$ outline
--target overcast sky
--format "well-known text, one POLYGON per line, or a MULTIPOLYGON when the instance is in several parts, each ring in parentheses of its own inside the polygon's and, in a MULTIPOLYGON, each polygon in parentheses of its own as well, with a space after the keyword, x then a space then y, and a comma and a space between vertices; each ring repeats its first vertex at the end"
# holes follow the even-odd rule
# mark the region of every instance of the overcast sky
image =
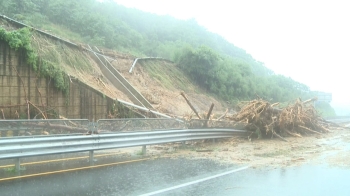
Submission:
POLYGON ((204 0, 200 1, 190 0, 178 0, 174 1, 166 0, 115 0, 119 4, 162 15, 170 15, 180 19, 185 19, 195 18, 199 24, 205 27, 210 31, 220 34, 230 42, 239 47, 244 49, 256 59, 265 63, 265 65, 276 73, 288 76, 309 86, 312 90, 316 90, 333 93, 332 105, 338 109, 342 108, 350 110, 350 73, 350 26, 350 6, 346 0, 318 1, 296 0, 285 1, 277 0, 242 0, 238 1, 216 0, 204 0))

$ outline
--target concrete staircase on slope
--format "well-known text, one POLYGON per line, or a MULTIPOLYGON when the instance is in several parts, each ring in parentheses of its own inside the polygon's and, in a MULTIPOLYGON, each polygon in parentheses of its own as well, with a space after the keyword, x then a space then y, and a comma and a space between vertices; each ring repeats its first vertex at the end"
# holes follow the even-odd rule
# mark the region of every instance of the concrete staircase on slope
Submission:
MULTIPOLYGON (((94 54, 97 60, 99 66, 102 72, 107 79, 117 88, 127 95, 132 102, 137 105, 150 109, 154 110, 153 106, 149 103, 147 99, 142 96, 142 94, 135 89, 119 72, 119 71, 115 69, 107 59, 106 57, 98 55, 95 52, 94 54)), ((95 51, 90 47, 89 45, 90 51, 95 51)), ((94 49, 98 51, 96 52, 101 52, 96 48, 94 49)))

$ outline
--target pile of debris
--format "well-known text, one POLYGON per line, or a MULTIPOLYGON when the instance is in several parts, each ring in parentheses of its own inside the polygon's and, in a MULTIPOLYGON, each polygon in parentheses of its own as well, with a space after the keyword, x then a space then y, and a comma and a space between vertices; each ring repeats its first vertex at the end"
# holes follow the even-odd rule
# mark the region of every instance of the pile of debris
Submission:
POLYGON ((246 123, 245 129, 252 132, 251 137, 255 136, 259 138, 273 137, 277 137, 285 141, 287 141, 284 136, 302 137, 302 135, 315 134, 320 134, 329 132, 330 125, 320 117, 314 107, 314 103, 318 98, 314 98, 304 101, 298 100, 293 104, 280 108, 276 108, 280 103, 274 103, 272 104, 267 101, 261 99, 257 99, 244 103, 239 112, 231 116, 227 117, 230 120, 238 122, 246 123))

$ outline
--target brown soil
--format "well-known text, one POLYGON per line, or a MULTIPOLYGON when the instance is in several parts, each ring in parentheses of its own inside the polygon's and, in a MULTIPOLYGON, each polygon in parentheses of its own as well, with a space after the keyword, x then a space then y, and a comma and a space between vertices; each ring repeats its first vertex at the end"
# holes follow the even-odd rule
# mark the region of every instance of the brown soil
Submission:
POLYGON ((178 144, 155 145, 149 147, 149 154, 154 156, 178 158, 183 157, 196 159, 201 158, 216 160, 222 163, 228 163, 249 165, 255 168, 270 166, 273 167, 279 167, 294 166, 311 162, 314 163, 324 164, 324 163, 337 166, 350 167, 348 159, 350 155, 350 147, 348 143, 350 140, 350 134, 349 130, 335 130, 331 133, 320 135, 311 135, 307 137, 299 138, 290 137, 286 139, 290 142, 285 142, 277 139, 269 140, 258 140, 250 141, 246 138, 241 138, 223 139, 215 143, 211 142, 187 142, 185 146, 178 144))
POLYGON ((129 58, 120 58, 116 61, 113 62, 114 67, 152 104, 155 109, 163 113, 176 116, 186 116, 193 115, 192 111, 180 93, 184 91, 191 102, 200 114, 205 114, 208 112, 211 103, 215 103, 213 114, 222 114, 226 108, 217 100, 204 92, 196 85, 191 82, 175 64, 161 60, 151 60, 138 62, 131 73, 128 72, 135 59, 131 57, 129 58))

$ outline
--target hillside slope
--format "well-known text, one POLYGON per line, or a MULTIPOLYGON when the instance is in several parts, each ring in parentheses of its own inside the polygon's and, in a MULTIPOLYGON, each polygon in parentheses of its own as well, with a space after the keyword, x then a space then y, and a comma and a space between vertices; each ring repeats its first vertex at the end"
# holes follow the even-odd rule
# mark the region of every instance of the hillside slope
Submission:
MULTIPOLYGON (((33 28, 31 32, 26 29, 20 28, 13 23, 11 23, 3 19, 0 19, 0 29, 4 29, 15 38, 14 40, 18 39, 22 43, 24 39, 29 39, 30 46, 34 52, 39 63, 37 63, 36 68, 38 71, 38 76, 43 75, 47 75, 52 78, 53 82, 56 83, 56 79, 60 79, 61 71, 67 74, 67 78, 63 76, 63 79, 77 79, 82 82, 101 92, 107 96, 128 101, 130 100, 119 90, 112 85, 109 81, 105 79, 98 65, 91 55, 85 51, 70 46, 61 41, 55 40, 50 37, 37 32, 33 28)), ((65 80, 62 85, 68 85, 65 80)), ((55 87, 60 87, 58 83, 55 87)))
POLYGON ((213 97, 196 84, 188 76, 178 65, 170 61, 159 59, 148 59, 138 60, 131 73, 129 71, 135 59, 133 55, 122 54, 117 51, 104 48, 103 49, 99 48, 103 54, 104 54, 116 59, 110 62, 116 70, 118 70, 128 82, 144 96, 152 105, 155 109, 162 113, 172 116, 180 116, 189 115, 193 113, 183 97, 179 94, 184 91, 196 109, 201 113, 206 113, 212 103, 216 104, 212 113, 222 113, 226 108, 224 107, 225 103, 221 100, 213 97))
POLYGON ((222 113, 225 109, 220 101, 202 91, 200 87, 192 82, 192 80, 175 64, 168 61, 160 60, 142 60, 138 62, 131 73, 128 73, 133 62, 133 59, 116 60, 113 64, 115 68, 123 74, 126 79, 148 99, 155 108, 161 112, 171 115, 181 116, 193 113, 180 93, 185 92, 187 96, 199 113, 206 113, 210 107, 211 103, 215 103, 214 113, 222 113))
MULTIPOLYGON (((128 72, 135 58, 134 56, 122 54, 112 50, 102 49, 103 53, 111 57, 111 64, 140 92, 152 103, 152 106, 161 112, 171 115, 182 116, 191 113, 191 111, 184 99, 180 96, 180 92, 185 92, 193 104, 199 112, 206 112, 212 102, 215 104, 214 112, 224 110, 219 102, 209 96, 203 95, 198 86, 191 83, 191 79, 187 78, 185 73, 174 64, 168 61, 158 60, 152 60, 142 61, 138 63, 131 74, 128 72)), ((62 40, 58 40, 38 32, 33 28, 31 32, 26 28, 18 28, 14 24, 0 18, 0 30, 5 29, 5 34, 9 35, 14 38, 21 40, 29 39, 30 46, 37 56, 39 64, 35 65, 38 72, 38 76, 42 74, 47 74, 55 83, 59 82, 61 73, 65 74, 63 84, 57 87, 61 87, 74 78, 87 85, 101 92, 111 98, 131 102, 127 95, 113 85, 103 74, 96 60, 91 53, 83 49, 85 47, 73 47, 62 40)))

